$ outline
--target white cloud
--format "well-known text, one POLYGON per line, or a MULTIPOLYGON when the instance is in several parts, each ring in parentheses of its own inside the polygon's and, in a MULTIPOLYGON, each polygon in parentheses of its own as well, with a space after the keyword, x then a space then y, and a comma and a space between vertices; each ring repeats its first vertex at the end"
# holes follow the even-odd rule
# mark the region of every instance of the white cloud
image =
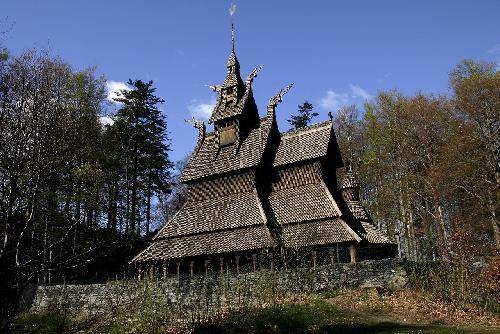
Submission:
POLYGON ((344 93, 337 93, 332 90, 328 90, 325 96, 321 98, 320 97, 319 103, 322 108, 326 110, 336 110, 349 101, 349 97, 348 94, 344 93))
POLYGON ((114 103, 118 103, 113 99, 119 97, 116 93, 122 90, 131 90, 131 88, 124 82, 110 80, 106 82, 107 94, 107 100, 114 103))
POLYGON ((357 102, 363 102, 371 99, 374 97, 358 85, 350 84, 349 86, 350 92, 336 92, 331 89, 326 92, 325 96, 321 97, 318 102, 321 108, 328 111, 334 111, 345 105, 349 104, 353 104, 357 102))
POLYGON ((384 83, 392 74, 390 72, 385 74, 384 75, 382 78, 377 79, 377 83, 380 84, 384 83))
POLYGON ((210 117, 215 107, 216 101, 217 100, 213 99, 209 102, 208 103, 193 99, 187 107, 189 112, 191 116, 195 118, 199 118, 204 120, 208 120, 210 117))
POLYGON ((110 117, 106 116, 103 116, 99 117, 99 122, 103 127, 108 126, 112 126, 114 124, 114 120, 110 117))
POLYGON ((487 51, 487 53, 492 55, 496 57, 495 63, 496 61, 497 69, 499 69, 500 67, 500 43, 494 46, 494 47, 487 51))
POLYGON ((352 98, 357 98, 359 97, 364 99, 365 100, 370 100, 372 97, 372 95, 371 95, 358 85, 356 85, 350 84, 349 86, 351 90, 352 94, 352 98))
POLYGON ((496 45, 489 50, 488 49, 487 53, 492 54, 500 54, 500 43, 496 45))

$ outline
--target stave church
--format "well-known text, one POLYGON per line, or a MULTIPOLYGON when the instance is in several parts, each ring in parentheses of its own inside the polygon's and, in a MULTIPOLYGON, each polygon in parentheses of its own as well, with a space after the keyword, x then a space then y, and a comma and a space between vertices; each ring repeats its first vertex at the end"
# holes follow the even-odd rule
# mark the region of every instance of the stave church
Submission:
POLYGON ((198 132, 196 145, 181 176, 181 180, 187 187, 187 200, 174 216, 160 229, 148 246, 130 262, 139 265, 161 266, 164 272, 194 272, 227 267, 256 269, 266 265, 307 265, 314 266, 337 262, 351 262, 395 256, 397 248, 382 231, 376 227, 360 201, 358 180, 347 165, 342 181, 337 179, 337 169, 345 168, 333 128, 332 120, 281 133, 276 122, 276 109, 291 85, 283 89, 270 98, 262 118, 253 95, 253 83, 262 66, 258 67, 243 81, 234 45, 234 30, 232 30, 232 47, 227 64, 227 72, 223 85, 211 87, 217 95, 217 102, 209 121, 213 126, 213 132, 207 132, 205 124, 200 121, 192 121, 198 132))

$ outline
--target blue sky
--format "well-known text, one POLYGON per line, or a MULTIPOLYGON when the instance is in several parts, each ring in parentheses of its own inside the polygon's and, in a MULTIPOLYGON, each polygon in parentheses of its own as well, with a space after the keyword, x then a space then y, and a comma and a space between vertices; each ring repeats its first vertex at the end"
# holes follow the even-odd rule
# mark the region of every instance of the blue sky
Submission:
MULTIPOLYGON (((265 64, 264 68, 254 82, 255 97, 262 115, 269 97, 290 82, 296 83, 278 108, 278 122, 282 130, 288 129, 287 118, 307 98, 320 114, 318 121, 327 119, 327 111, 336 111, 340 105, 355 103, 361 106, 364 100, 372 98, 380 90, 397 88, 408 95, 420 91, 428 93, 448 93, 447 73, 462 59, 469 58, 496 61, 500 60, 500 1, 406 1, 402 0, 386 1, 233 1, 238 6, 234 19, 236 30, 236 49, 244 78, 256 65, 265 64)), ((164 107, 173 141, 171 157, 175 160, 185 157, 195 145, 196 131, 183 121, 193 115, 205 115, 216 96, 204 85, 221 83, 225 75, 225 66, 230 49, 230 18, 228 11, 231 1, 108 1, 87 0, 71 1, 1 0, 0 18, 7 17, 14 27, 3 42, 15 55, 30 47, 48 47, 79 69, 94 65, 115 87, 129 78, 155 81, 158 95, 166 100, 164 107)))

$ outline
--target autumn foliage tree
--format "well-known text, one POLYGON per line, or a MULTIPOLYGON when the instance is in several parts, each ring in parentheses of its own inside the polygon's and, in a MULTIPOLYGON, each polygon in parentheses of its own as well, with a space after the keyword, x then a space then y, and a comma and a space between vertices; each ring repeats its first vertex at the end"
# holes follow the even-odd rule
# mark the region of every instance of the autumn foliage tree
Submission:
POLYGON ((355 167, 364 185, 364 199, 377 223, 392 236, 396 233, 401 233, 405 256, 414 259, 442 259, 451 260, 462 252, 459 247, 473 246, 477 251, 476 256, 492 255, 492 247, 498 249, 499 145, 500 75, 493 64, 470 61, 464 61, 453 70, 449 78, 452 92, 449 96, 437 96, 418 93, 413 96, 406 96, 397 91, 380 92, 377 97, 365 105, 363 114, 354 106, 343 107, 335 115, 334 125, 341 149, 355 167), (464 241, 464 235, 469 236, 468 245, 460 245, 456 240, 464 241))

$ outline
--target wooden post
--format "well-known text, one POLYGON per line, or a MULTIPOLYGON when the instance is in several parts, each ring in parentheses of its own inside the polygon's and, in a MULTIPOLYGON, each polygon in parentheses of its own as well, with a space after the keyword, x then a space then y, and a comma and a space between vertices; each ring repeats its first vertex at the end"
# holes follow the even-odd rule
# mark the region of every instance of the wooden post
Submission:
POLYGON ((316 269, 316 251, 314 250, 310 253, 312 254, 313 268, 314 269, 316 269))
POLYGON ((235 256, 236 264, 236 269, 238 275, 239 273, 239 262, 240 256, 238 255, 235 256))
POLYGON ((208 275, 208 268, 210 260, 208 259, 204 260, 204 261, 206 276, 208 275))
POLYGON ((176 268, 177 276, 177 280, 181 279, 180 278, 180 262, 178 262, 180 261, 176 262, 176 268))
POLYGON ((219 258, 220 266, 220 271, 221 275, 223 275, 224 267, 224 258, 222 257, 219 258))
POLYGON ((270 259, 270 268, 272 272, 274 269, 274 260, 273 253, 269 253, 270 259))
POLYGON ((336 251, 337 263, 340 263, 339 250, 339 245, 337 242, 336 247, 336 251))
POLYGON ((193 270, 194 262, 192 259, 190 262, 190 276, 193 277, 193 272, 194 274, 193 270))
POLYGON ((256 271, 257 259, 257 254, 252 254, 253 268, 254 273, 256 271))
POLYGON ((351 244, 349 245, 349 249, 350 259, 351 263, 356 263, 357 261, 357 252, 355 244, 351 244))
POLYGON ((163 266, 163 279, 165 280, 167 276, 168 269, 169 263, 168 261, 164 261, 163 266))
POLYGON ((334 263, 334 253, 332 249, 329 250, 330 264, 333 265, 334 263))

